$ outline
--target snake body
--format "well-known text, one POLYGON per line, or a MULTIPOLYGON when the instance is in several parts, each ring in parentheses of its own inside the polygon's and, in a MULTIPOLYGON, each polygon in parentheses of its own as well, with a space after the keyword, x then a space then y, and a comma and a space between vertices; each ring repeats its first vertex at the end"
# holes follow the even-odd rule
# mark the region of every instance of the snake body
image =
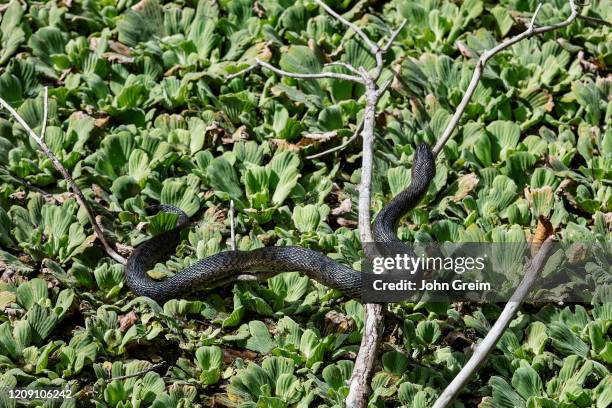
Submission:
MULTIPOLYGON (((179 217, 175 228, 157 235, 137 246, 128 259, 125 270, 127 285, 137 295, 146 296, 161 302, 169 299, 178 297, 202 288, 213 287, 236 278, 239 274, 261 272, 268 276, 290 271, 300 272, 328 287, 334 288, 355 299, 360 299, 362 290, 362 277, 361 273, 337 262, 317 251, 299 247, 266 247, 248 251, 225 251, 200 260, 172 276, 161 281, 152 280, 147 273, 157 261, 180 243, 180 230, 189 224, 188 216, 177 207, 166 205, 155 205, 146 209, 150 214, 161 211, 176 213, 179 217)), ((400 218, 421 200, 435 174, 435 158, 429 146, 423 143, 417 147, 413 161, 411 182, 408 187, 394 198, 380 211, 374 223, 373 234, 376 242, 397 244, 399 240, 395 234, 395 229, 400 218)))

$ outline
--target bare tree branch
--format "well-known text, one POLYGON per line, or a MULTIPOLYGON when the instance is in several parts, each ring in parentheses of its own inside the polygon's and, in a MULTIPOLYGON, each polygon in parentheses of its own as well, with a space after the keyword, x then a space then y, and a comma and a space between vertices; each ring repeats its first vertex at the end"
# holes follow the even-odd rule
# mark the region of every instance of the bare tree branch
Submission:
POLYGON ((132 374, 113 377, 106 379, 105 382, 108 383, 115 381, 123 380, 135 377, 139 377, 149 372, 154 371, 167 367, 170 364, 166 361, 161 362, 152 365, 148 368, 137 372, 132 374))
MULTIPOLYGON (((547 257, 553 238, 549 237, 535 257, 528 265, 524 277, 498 319, 485 338, 480 344, 468 362, 454 379, 447 387, 432 408, 446 408, 450 406, 461 390, 468 382, 474 373, 485 360, 510 323, 521 304, 531 290, 547 257)), ((499 52, 524 39, 539 34, 566 27, 579 17, 578 9, 574 0, 569 0, 571 14, 562 22, 547 26, 535 27, 535 21, 543 3, 539 4, 528 26, 527 30, 501 43, 482 54, 478 61, 471 81, 462 100, 448 125, 433 150, 435 156, 439 153, 456 127, 461 116, 464 112, 477 86, 487 61, 499 52)))
POLYGON ((447 126, 432 150, 436 157, 447 142, 454 131, 457 127, 460 119, 463 114, 475 91, 482 75, 486 64, 490 59, 503 50, 517 43, 526 38, 565 27, 572 23, 578 17, 578 10, 574 0, 569 0, 571 8, 571 14, 564 21, 547 26, 539 27, 535 27, 535 21, 538 13, 541 7, 540 3, 533 16, 527 30, 502 42, 496 46, 484 52, 478 60, 471 80, 460 103, 447 126))
POLYGON ((251 65, 246 68, 239 71, 233 74, 228 75, 226 76, 226 80, 230 80, 237 77, 241 76, 253 70, 259 66, 260 65, 256 63, 252 65, 251 65))
POLYGON ((592 24, 597 25, 604 25, 609 27, 612 26, 612 23, 606 20, 600 18, 589 16, 583 15, 579 15, 576 17, 592 24))
MULTIPOLYGON (((348 408, 362 408, 366 406, 370 388, 369 382, 374 368, 379 340, 380 330, 383 321, 382 304, 365 304, 365 323, 359 351, 355 363, 351 377, 346 404, 348 408)), ((362 163, 358 205, 358 224, 362 245, 373 242, 373 236, 371 228, 371 190, 373 163, 374 132, 376 107, 379 97, 374 79, 369 77, 366 86, 366 105, 364 113, 362 136, 363 143, 362 152, 362 163)))
POLYGON ((0 98, 0 106, 5 108, 36 142, 51 161, 56 170, 62 175, 75 195, 76 199, 80 206, 84 208, 91 223, 95 234, 102 244, 107 254, 118 262, 124 264, 126 263, 125 258, 118 254, 106 240, 102 231, 102 228, 97 221, 94 213, 81 190, 77 185, 72 177, 47 145, 43 137, 46 130, 46 125, 48 113, 48 88, 44 87, 44 94, 43 121, 42 125, 41 136, 37 135, 24 120, 4 99, 0 98))
POLYGON ((229 80, 249 72, 258 67, 263 67, 279 75, 297 79, 335 79, 349 81, 359 83, 364 83, 363 79, 357 76, 340 73, 332 72, 308 73, 309 74, 296 73, 285 71, 257 58, 255 64, 233 74, 227 76, 226 79, 229 80))
POLYGON ((535 257, 526 265, 524 277, 495 323, 484 338, 478 345, 475 351, 466 364, 458 374, 442 393, 433 406, 433 408, 445 408, 450 406, 461 390, 467 384, 474 373, 486 359, 513 319, 520 306, 531 291, 539 275, 540 271, 545 264, 553 242, 553 237, 549 236, 543 243, 535 257))
POLYGON ((288 72, 275 67, 269 63, 256 59, 257 64, 276 73, 280 75, 298 79, 336 79, 350 81, 354 82, 363 83, 363 79, 359 77, 340 73, 330 72, 325 72, 304 74, 294 73, 288 72))
POLYGON ((306 157, 307 159, 311 159, 318 158, 336 151, 342 150, 343 149, 350 144, 360 135, 363 125, 363 121, 361 121, 355 130, 352 136, 340 145, 329 149, 306 157))
POLYGON ((236 241, 235 228, 234 207, 234 202, 232 199, 230 202, 229 219, 230 217, 230 231, 231 235, 230 240, 230 247, 232 251, 236 250, 236 241))
POLYGON ((387 52, 389 52, 388 51, 399 34, 405 26, 407 23, 407 19, 404 19, 400 25, 397 29, 393 31, 387 43, 382 49, 383 54, 387 52))
POLYGON ((38 193, 48 198, 53 198, 53 195, 42 189, 32 184, 26 180, 11 173, 7 169, 2 169, 0 175, 8 178, 19 184, 23 185, 25 188, 38 193))
POLYGON ((345 68, 349 70, 357 75, 361 75, 361 73, 355 68, 351 65, 345 62, 341 61, 332 61, 334 62, 327 63, 323 66, 340 66, 345 68))

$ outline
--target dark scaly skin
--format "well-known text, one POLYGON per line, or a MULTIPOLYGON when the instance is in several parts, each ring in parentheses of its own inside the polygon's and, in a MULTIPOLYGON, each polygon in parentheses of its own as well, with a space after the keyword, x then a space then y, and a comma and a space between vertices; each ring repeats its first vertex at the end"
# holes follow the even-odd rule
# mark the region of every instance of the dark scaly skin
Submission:
POLYGON ((411 182, 409 186, 390 201, 378 214, 375 220, 373 229, 374 241, 383 243, 396 242, 401 242, 397 237, 395 231, 400 218, 415 206, 422 199, 426 192, 430 182, 435 175, 435 158, 429 146, 423 143, 418 146, 415 153, 411 174, 411 182))
MULTIPOLYGON (((359 300, 361 296, 362 282, 361 273, 337 262, 317 251, 298 247, 268 247, 247 251, 228 251, 219 253, 200 260, 169 278, 159 281, 152 280, 147 272, 158 260, 180 243, 180 232, 188 223, 188 217, 183 211, 175 207, 166 205, 151 206, 147 211, 153 213, 162 211, 180 214, 176 228, 158 235, 144 242, 133 251, 127 262, 125 273, 128 287, 137 295, 147 296, 160 302, 173 298, 177 298, 201 288, 212 287, 230 280, 243 273, 262 272, 268 277, 282 272, 295 271, 300 272, 328 287, 336 289, 348 296, 359 300)), ((399 219, 422 199, 435 172, 435 159, 428 145, 420 144, 416 151, 412 169, 412 179, 410 185, 381 210, 375 221, 373 233, 376 241, 400 243, 394 231, 399 219)))

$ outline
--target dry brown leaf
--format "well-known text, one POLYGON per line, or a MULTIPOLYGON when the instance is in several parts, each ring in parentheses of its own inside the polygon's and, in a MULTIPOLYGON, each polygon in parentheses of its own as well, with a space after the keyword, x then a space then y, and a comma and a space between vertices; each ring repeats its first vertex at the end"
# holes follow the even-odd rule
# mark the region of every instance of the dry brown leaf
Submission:
POLYGON ((472 53, 464 42, 460 40, 457 40, 455 44, 457 48, 462 55, 463 56, 467 58, 472 58, 472 53))
POLYGON ((225 346, 222 350, 223 354, 223 359, 226 364, 230 364, 234 362, 237 358, 241 358, 246 361, 253 360, 257 359, 257 353, 252 351, 246 350, 242 350, 230 348, 225 348, 225 346))
POLYGON ((354 227, 358 225, 358 222, 354 220, 347 219, 342 217, 339 217, 336 221, 340 226, 347 227, 354 227))
POLYGON ((130 312, 126 314, 119 317, 120 328, 118 329, 122 332, 124 332, 134 325, 137 321, 138 317, 134 311, 130 311, 130 312))
POLYGON ((122 243, 117 242, 116 244, 115 242, 115 248, 117 252, 121 255, 125 257, 128 257, 133 251, 133 247, 128 245, 120 244, 122 243))
POLYGON ((582 243, 574 243, 566 252, 567 257, 569 264, 573 265, 582 264, 586 260, 588 251, 586 246, 582 243))
POLYGON ((339 215, 344 214, 350 212, 352 206, 352 202, 350 198, 347 198, 341 202, 339 206, 331 210, 331 214, 334 215, 339 215))
POLYGON ((279 148, 283 150, 287 150, 296 152, 301 150, 301 147, 297 144, 291 143, 283 139, 279 139, 275 138, 274 139, 270 139, 273 144, 279 148))
POLYGON ((532 238, 531 245, 531 257, 535 256, 546 239, 553 234, 554 230, 553 226, 547 218, 541 215, 538 220, 537 226, 532 238))
POLYGON ((106 53, 102 53, 102 57, 106 59, 107 61, 112 62, 116 62, 120 64, 130 64, 134 62, 134 58, 132 57, 127 57, 123 55, 117 53, 109 52, 104 52, 106 53))
POLYGON ((65 203, 66 202, 71 199, 75 199, 76 197, 74 193, 70 192, 62 192, 64 193, 57 194, 55 197, 56 201, 61 204, 65 203))
POLYGON ((213 121, 205 130, 205 146, 208 141, 210 141, 211 145, 216 145, 219 139, 223 142, 225 140, 229 138, 231 139, 231 135, 229 137, 226 131, 217 121, 213 121))
POLYGON ((473 173, 470 173, 459 178, 457 191, 452 198, 453 202, 458 202, 464 198, 471 192, 475 189, 479 182, 479 179, 477 175, 473 173))
POLYGON ((325 333, 349 333, 355 330, 356 326, 355 321, 351 317, 338 312, 334 310, 328 311, 325 316, 325 333))
POLYGON ((10 304, 11 303, 15 303, 16 301, 16 297, 15 293, 8 291, 0 291, 0 310, 4 310, 6 306, 10 304))
MULTIPOLYGON (((235 130, 231 137, 231 139, 232 143, 238 141, 243 140, 247 140, 249 139, 249 135, 247 127, 244 125, 242 125, 235 130)), ((224 141, 225 143, 225 138, 224 141)))
POLYGON ((317 141, 324 142, 329 140, 337 136, 337 130, 333 130, 331 131, 320 133, 307 133, 303 135, 305 139, 306 138, 311 139, 317 141))
POLYGON ((451 347, 456 350, 462 350, 467 347, 471 345, 473 342, 465 336, 462 332, 458 331, 453 331, 448 333, 444 339, 444 343, 445 343, 451 347))
POLYGON ((10 194, 9 198, 13 200, 18 201, 20 205, 24 205, 26 196, 27 195, 25 191, 18 191, 11 194, 10 194))
POLYGON ((142 0, 134 5, 130 8, 134 11, 142 11, 146 5, 146 3, 150 0, 142 0))

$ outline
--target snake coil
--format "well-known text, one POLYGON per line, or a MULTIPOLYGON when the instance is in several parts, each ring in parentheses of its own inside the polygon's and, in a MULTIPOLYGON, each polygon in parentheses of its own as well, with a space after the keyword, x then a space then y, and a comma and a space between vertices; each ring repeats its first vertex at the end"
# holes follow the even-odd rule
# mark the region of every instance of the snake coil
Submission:
MULTIPOLYGON (((317 251, 298 247, 266 247, 248 251, 225 251, 200 260, 172 276, 161 281, 156 281, 150 278, 147 272, 159 259, 177 246, 180 241, 180 230, 188 225, 188 216, 177 207, 166 205, 156 205, 148 208, 146 212, 153 214, 163 211, 180 215, 175 228, 157 235, 139 245, 128 259, 125 270, 127 285, 136 295, 147 296, 160 302, 192 292, 200 288, 213 287, 229 281, 241 274, 251 272, 262 272, 268 277, 282 272, 297 271, 329 287, 339 290, 348 296, 360 300, 362 285, 361 273, 337 262, 317 251)), ((390 201, 379 213, 375 220, 373 230, 374 239, 378 243, 393 243, 397 245, 400 241, 395 234, 395 229, 400 218, 421 200, 435 174, 435 158, 429 146, 423 143, 417 147, 413 161, 411 182, 409 186, 390 201)))

